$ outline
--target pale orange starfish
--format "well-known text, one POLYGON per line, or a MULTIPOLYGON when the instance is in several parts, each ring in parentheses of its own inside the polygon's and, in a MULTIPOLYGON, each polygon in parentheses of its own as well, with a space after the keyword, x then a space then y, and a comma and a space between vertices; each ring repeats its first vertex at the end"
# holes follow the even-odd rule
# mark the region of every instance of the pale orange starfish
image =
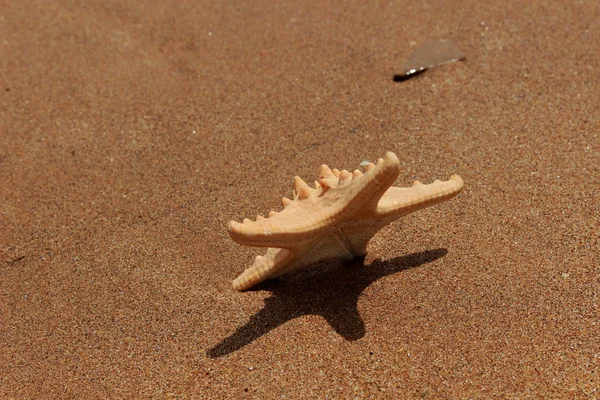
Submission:
POLYGON ((447 181, 436 180, 431 184, 425 185, 416 180, 410 188, 390 187, 399 175, 400 163, 395 154, 388 152, 384 159, 379 159, 376 165, 371 163, 367 165, 365 174, 356 169, 353 173, 331 169, 325 165, 321 166, 320 179, 315 182, 315 188, 310 188, 298 175, 294 179, 295 187, 293 199, 282 198, 284 209, 280 212, 270 211, 268 219, 258 215, 255 222, 245 218, 242 223, 231 221, 228 227, 229 233, 233 240, 241 244, 268 248, 266 256, 257 256, 252 266, 233 281, 233 287, 242 292, 263 281, 309 265, 322 260, 333 259, 350 260, 365 255, 368 242, 380 229, 398 218, 418 210, 447 200, 457 195, 463 189, 463 180, 456 174, 447 181))

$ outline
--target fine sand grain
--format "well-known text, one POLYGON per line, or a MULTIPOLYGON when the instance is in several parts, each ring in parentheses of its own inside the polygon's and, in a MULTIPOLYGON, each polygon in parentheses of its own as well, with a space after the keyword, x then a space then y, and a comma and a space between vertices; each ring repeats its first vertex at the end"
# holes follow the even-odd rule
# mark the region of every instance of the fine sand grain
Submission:
POLYGON ((26 1, 0 1, 0 398, 51 398, 596 398, 600 396, 600 95, 600 4, 597 0, 508 2, 339 2, 167 1, 26 1), (332 260, 239 294, 230 283, 263 249, 239 246, 227 236, 227 222, 280 209, 279 199, 291 193, 294 174, 312 182, 322 163, 349 170, 390 150, 399 156, 403 168, 396 185, 445 179, 455 172, 465 180, 465 191, 449 202, 415 213, 385 228, 371 241, 366 258, 347 265, 332 260), (419 46, 438 39, 450 40, 468 57, 465 62, 442 65, 405 82, 393 82, 393 75, 419 46))

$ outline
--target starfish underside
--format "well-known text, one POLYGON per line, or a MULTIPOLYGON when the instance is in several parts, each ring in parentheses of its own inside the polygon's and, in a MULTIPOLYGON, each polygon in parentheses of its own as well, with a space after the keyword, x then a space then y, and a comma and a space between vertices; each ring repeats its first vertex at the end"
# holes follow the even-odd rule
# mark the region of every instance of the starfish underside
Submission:
POLYGON ((294 179, 295 187, 293 199, 282 198, 284 209, 280 212, 271 211, 267 219, 259 215, 254 222, 245 218, 242 223, 231 221, 228 227, 229 233, 233 240, 241 244, 268 248, 266 256, 257 256, 252 266, 233 281, 233 287, 242 292, 264 281, 301 268, 322 260, 333 259, 350 260, 365 255, 368 242, 380 229, 398 218, 418 210, 447 200, 457 195, 463 189, 463 180, 456 174, 447 181, 435 181, 427 186, 416 180, 410 188, 391 187, 400 173, 400 163, 395 154, 389 152, 375 164, 366 165, 366 173, 356 170, 352 173, 335 169, 322 165, 319 180, 315 182, 315 188, 311 188, 298 175, 294 179))

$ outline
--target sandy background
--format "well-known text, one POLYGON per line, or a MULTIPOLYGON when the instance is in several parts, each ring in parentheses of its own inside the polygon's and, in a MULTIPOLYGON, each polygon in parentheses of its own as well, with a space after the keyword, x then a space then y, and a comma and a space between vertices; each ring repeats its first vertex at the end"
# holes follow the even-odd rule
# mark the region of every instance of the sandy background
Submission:
POLYGON ((141 2, 103 1, 0 1, 0 398, 326 398, 600 398, 600 216, 600 1, 470 2, 335 2, 202 2, 157 0, 141 2), (366 259, 349 267, 332 261, 242 294, 231 289, 231 281, 264 250, 240 246, 228 238, 226 222, 280 209, 279 198, 291 193, 294 174, 314 181, 321 163, 348 170, 389 150, 401 158, 402 170, 397 186, 460 174, 467 183, 463 194, 449 202, 411 215, 382 230, 371 243, 366 259), (439 67, 403 83, 393 83, 392 76, 419 45, 438 39, 448 39, 464 52, 468 61, 439 67))

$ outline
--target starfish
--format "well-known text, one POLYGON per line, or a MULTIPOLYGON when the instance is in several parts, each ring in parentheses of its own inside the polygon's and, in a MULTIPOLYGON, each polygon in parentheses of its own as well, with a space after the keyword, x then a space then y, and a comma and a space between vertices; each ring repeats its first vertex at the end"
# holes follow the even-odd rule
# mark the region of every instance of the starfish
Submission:
POLYGON ((376 163, 368 163, 365 174, 357 169, 352 173, 345 170, 330 169, 326 164, 320 167, 320 178, 313 189, 298 176, 294 178, 293 200, 285 197, 281 200, 284 208, 281 212, 270 211, 268 219, 259 215, 254 222, 245 218, 242 223, 231 221, 227 227, 233 241, 245 245, 268 248, 266 256, 257 256, 252 266, 233 281, 235 290, 244 291, 264 281, 327 259, 353 260, 366 254, 368 242, 378 231, 398 218, 418 210, 447 200, 457 195, 463 189, 463 180, 456 174, 444 182, 437 180, 427 186, 416 180, 410 188, 391 187, 400 173, 400 162, 394 153, 389 152, 376 163))

